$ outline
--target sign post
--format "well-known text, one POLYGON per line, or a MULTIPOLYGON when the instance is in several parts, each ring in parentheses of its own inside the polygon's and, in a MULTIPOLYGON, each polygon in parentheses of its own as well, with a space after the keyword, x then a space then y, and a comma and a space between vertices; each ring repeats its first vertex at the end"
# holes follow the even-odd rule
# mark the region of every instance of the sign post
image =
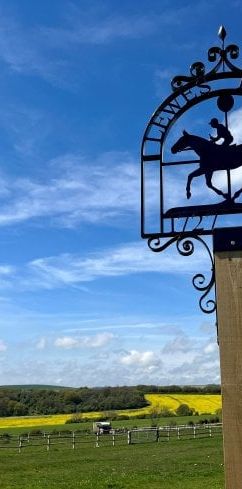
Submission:
POLYGON ((156 109, 147 125, 142 142, 141 155, 141 237, 147 239, 149 248, 155 252, 161 252, 174 243, 180 255, 188 256, 194 253, 197 244, 201 245, 209 258, 211 269, 209 277, 200 272, 193 276, 193 285, 201 294, 199 304, 202 311, 206 313, 217 313, 218 335, 220 354, 223 418, 224 453, 226 489, 242 489, 242 218, 242 131, 238 136, 238 127, 234 125, 234 113, 241 108, 242 98, 242 69, 234 65, 234 61, 239 57, 239 47, 233 43, 225 46, 226 30, 221 25, 218 35, 222 45, 209 48, 208 61, 214 65, 208 71, 204 63, 198 61, 192 64, 189 75, 176 77, 171 81, 172 92, 156 109))
POLYGON ((215 273, 217 297, 217 313, 219 329, 218 334, 220 350, 221 383, 222 391, 223 413, 223 431, 226 489, 238 489, 242 487, 242 371, 242 233, 240 228, 236 229, 218 231, 214 236, 215 273))

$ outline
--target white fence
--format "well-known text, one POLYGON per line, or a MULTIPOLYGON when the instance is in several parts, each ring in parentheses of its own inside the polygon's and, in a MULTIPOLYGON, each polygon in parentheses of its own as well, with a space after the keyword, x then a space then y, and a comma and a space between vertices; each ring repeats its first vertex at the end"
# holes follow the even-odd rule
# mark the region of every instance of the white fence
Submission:
POLYGON ((0 435, 0 449, 16 449, 21 453, 23 449, 27 449, 29 447, 42 448, 49 451, 55 447, 59 447, 75 449, 87 446, 97 448, 110 446, 133 445, 142 443, 167 442, 174 440, 190 439, 214 437, 222 434, 222 424, 209 424, 189 426, 187 425, 158 427, 158 428, 149 427, 145 428, 134 429, 127 431, 117 431, 113 430, 110 434, 101 434, 87 433, 75 431, 70 432, 48 433, 39 434, 29 433, 17 436, 8 434, 0 435))

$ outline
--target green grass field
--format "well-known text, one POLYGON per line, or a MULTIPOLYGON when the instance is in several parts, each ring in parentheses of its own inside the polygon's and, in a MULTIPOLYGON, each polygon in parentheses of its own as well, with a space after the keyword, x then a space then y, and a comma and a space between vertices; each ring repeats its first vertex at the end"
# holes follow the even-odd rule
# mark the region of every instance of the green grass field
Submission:
MULTIPOLYGON (((171 417, 159 417, 152 419, 147 418, 141 419, 136 418, 127 420, 118 420, 112 421, 113 428, 120 428, 124 427, 128 429, 132 429, 136 427, 150 427, 152 423, 160 426, 173 425, 179 425, 186 424, 190 421, 197 423, 205 418, 209 420, 215 416, 211 415, 199 415, 201 416, 177 417, 179 416, 171 417)), ((43 424, 34 426, 4 427, 0 427, 0 435, 4 433, 14 434, 18 434, 30 432, 33 430, 40 430, 43 432, 47 432, 69 430, 88 430, 92 431, 92 421, 86 421, 86 422, 66 424, 59 424, 47 425, 43 424)))
POLYGON ((48 453, 45 447, 26 447, 20 453, 15 449, 0 449, 0 460, 1 486, 5 489, 75 489, 79 488, 86 489, 203 489, 207 487, 211 489, 223 489, 224 483, 222 445, 222 437, 189 440, 175 440, 131 445, 123 444, 115 446, 103 446, 97 449, 93 446, 79 445, 74 451, 65 444, 51 447, 48 453))

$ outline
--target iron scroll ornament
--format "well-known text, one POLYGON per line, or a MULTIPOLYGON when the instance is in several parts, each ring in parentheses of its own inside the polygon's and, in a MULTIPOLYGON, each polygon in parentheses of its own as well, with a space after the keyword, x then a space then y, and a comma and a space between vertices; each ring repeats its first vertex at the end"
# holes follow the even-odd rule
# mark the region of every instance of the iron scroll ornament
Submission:
POLYGON ((209 247, 205 241, 199 236, 192 235, 187 237, 179 236, 173 237, 168 241, 162 243, 159 237, 155 238, 153 237, 148 240, 148 245, 150 249, 154 252, 159 252, 163 251, 171 245, 175 243, 178 252, 183 256, 189 256, 193 254, 195 250, 195 242, 198 242, 203 245, 210 259, 211 267, 211 275, 208 281, 203 273, 199 273, 195 274, 192 280, 193 285, 195 289, 202 293, 199 302, 200 309, 205 313, 210 314, 216 311, 216 301, 213 299, 208 297, 214 286, 215 282, 215 270, 213 257, 209 247))
POLYGON ((202 237, 213 234, 218 225, 218 216, 242 215, 242 188, 234 188, 232 181, 233 170, 242 167, 242 145, 233 145, 233 135, 230 130, 228 115, 234 105, 235 98, 242 97, 242 70, 233 63, 239 57, 239 47, 234 44, 225 45, 226 31, 222 26, 219 31, 221 46, 214 46, 208 50, 208 61, 213 64, 213 68, 207 70, 205 64, 199 61, 192 64, 189 75, 175 76, 171 82, 172 93, 159 106, 153 114, 146 128, 142 142, 141 155, 141 233, 142 237, 148 239, 148 247, 155 252, 161 252, 175 242, 179 253, 185 256, 191 255, 195 248, 194 243, 198 242, 204 246, 211 262, 211 277, 207 282, 203 273, 197 273, 193 279, 193 286, 202 293, 199 303, 202 312, 211 313, 216 310, 216 300, 207 298, 213 291, 215 280, 213 257, 209 247, 202 237), (187 160, 165 161, 165 146, 169 134, 176 123, 185 113, 203 102, 217 102, 217 109, 219 116, 212 114, 210 125, 217 130, 217 136, 210 136, 210 140, 195 134, 190 134, 186 127, 177 142, 170 146, 170 153, 175 154, 193 149, 196 158, 187 160), (187 171, 188 165, 196 166, 195 170, 188 174, 186 186, 184 186, 184 198, 193 200, 193 180, 204 175, 207 188, 212 196, 212 203, 196 205, 181 205, 169 207, 165 200, 167 193, 165 177, 167 169, 179 168, 180 164, 187 171), (147 170, 156 164, 159 185, 158 208, 158 223, 155 228, 147 228, 150 214, 149 202, 150 194, 147 190, 147 170), (219 187, 213 180, 214 172, 222 171, 226 180, 226 189, 219 187), (217 144, 220 138, 224 143, 217 144), (221 124, 221 112, 224 119, 221 124), (161 242, 162 238, 166 238, 166 242, 161 242), (218 198, 219 202, 213 202, 218 198))

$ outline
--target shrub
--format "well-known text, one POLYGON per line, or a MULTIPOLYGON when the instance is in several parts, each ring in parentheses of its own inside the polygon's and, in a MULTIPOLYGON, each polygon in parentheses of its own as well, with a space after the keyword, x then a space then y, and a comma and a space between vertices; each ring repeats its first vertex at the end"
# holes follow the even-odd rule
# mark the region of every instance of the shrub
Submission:
POLYGON ((10 441, 11 435, 8 433, 4 433, 0 435, 0 439, 6 442, 10 441))
POLYGON ((199 422, 199 424, 208 424, 209 422, 210 421, 206 418, 202 419, 200 419, 199 422))
POLYGON ((189 420, 187 424, 189 426, 194 426, 194 422, 191 420, 189 420))
POLYGON ((169 422, 169 426, 173 427, 174 425, 174 427, 177 426, 177 422, 174 420, 173 420, 169 422))
POLYGON ((190 408, 187 404, 181 404, 176 410, 176 415, 179 416, 192 416, 194 413, 194 409, 190 408))
POLYGON ((83 415, 80 413, 81 414, 76 414, 71 417, 70 418, 66 420, 65 424, 80 423, 86 420, 83 419, 83 415))
POLYGON ((209 422, 212 423, 219 423, 220 422, 220 418, 217 416, 213 416, 215 417, 210 418, 209 422))
POLYGON ((39 429, 35 429, 31 431, 31 435, 35 436, 39 436, 43 435, 43 431, 39 429))
POLYGON ((165 406, 160 410, 160 416, 163 417, 174 417, 175 413, 171 410, 165 406))

